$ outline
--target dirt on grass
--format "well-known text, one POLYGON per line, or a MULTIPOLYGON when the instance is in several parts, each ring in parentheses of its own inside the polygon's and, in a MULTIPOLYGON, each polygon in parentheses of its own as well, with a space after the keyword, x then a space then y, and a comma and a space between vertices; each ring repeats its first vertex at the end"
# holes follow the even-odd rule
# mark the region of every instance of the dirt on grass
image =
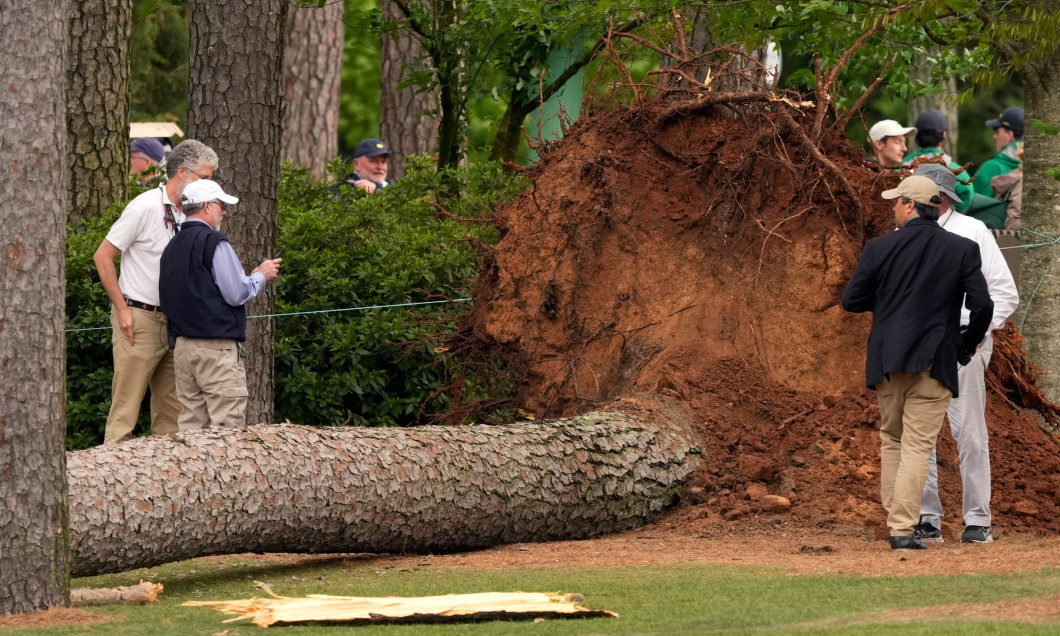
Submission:
MULTIPOLYGON (((879 414, 874 392, 864 387, 864 359, 871 314, 846 314, 838 302, 865 240, 893 230, 891 206, 879 196, 902 176, 870 168, 838 128, 817 127, 813 111, 770 100, 736 106, 689 101, 682 106, 660 102, 584 116, 526 172, 533 182, 529 191, 497 214, 502 236, 477 286, 475 308, 463 325, 464 347, 505 357, 518 393, 514 405, 536 418, 581 414, 637 392, 666 395, 691 405, 705 462, 669 523, 686 524, 691 535, 700 519, 716 517, 736 525, 760 515, 776 516, 785 526, 821 530, 852 525, 884 539, 887 534, 879 498, 879 414)), ((1058 411, 1037 389, 1018 334, 1011 325, 995 334, 995 352, 988 376, 988 420, 994 489, 991 503, 995 530, 1060 531, 1060 443, 1040 423, 1055 425, 1058 411)), ((940 488, 948 522, 961 522, 961 485, 955 446, 945 426, 939 444, 940 488)))

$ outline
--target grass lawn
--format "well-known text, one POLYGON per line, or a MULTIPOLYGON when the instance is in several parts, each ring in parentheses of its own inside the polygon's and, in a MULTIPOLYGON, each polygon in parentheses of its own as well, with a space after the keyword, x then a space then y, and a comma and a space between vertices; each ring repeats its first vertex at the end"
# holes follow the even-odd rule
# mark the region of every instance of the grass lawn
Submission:
POLYGON ((620 618, 434 625, 296 626, 268 628, 285 636, 347 633, 390 636, 434 634, 473 635, 598 635, 743 633, 918 634, 1056 634, 1060 625, 1019 622, 1021 611, 1006 603, 970 614, 966 607, 915 612, 917 608, 963 604, 985 605, 1053 596, 1052 606, 1060 593, 1060 568, 1011 575, 879 578, 832 575, 788 575, 777 569, 711 565, 686 565, 667 567, 554 568, 493 570, 412 568, 398 569, 387 559, 322 559, 298 566, 266 565, 237 556, 184 562, 121 574, 73 580, 73 587, 100 587, 136 584, 142 579, 163 583, 166 589, 157 602, 147 606, 111 606, 87 609, 114 617, 112 622, 35 629, 0 629, 1 634, 33 635, 88 634, 125 635, 245 635, 262 633, 262 629, 248 622, 222 623, 228 617, 210 608, 181 607, 182 601, 239 599, 265 595, 253 586, 255 581, 267 582, 278 595, 299 596, 314 593, 355 596, 413 596, 496 591, 558 591, 583 593, 586 607, 616 611, 620 618))

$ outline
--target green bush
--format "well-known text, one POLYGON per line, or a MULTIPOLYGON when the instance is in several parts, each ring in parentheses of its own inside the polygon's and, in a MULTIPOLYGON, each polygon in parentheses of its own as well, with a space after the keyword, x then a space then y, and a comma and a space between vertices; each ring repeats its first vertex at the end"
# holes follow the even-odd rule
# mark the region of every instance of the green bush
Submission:
MULTIPOLYGON (((436 173, 426 157, 410 158, 403 180, 371 196, 356 189, 312 182, 305 170, 284 169, 279 188, 280 216, 279 244, 286 249, 277 289, 275 328, 275 419, 314 425, 404 426, 420 422, 445 407, 447 396, 437 393, 448 384, 446 355, 439 352, 468 304, 462 302, 369 309, 362 308, 465 298, 480 266, 475 251, 466 240, 469 235, 493 243, 492 228, 486 223, 466 223, 439 218, 438 209, 428 203, 440 189, 443 177, 462 194, 443 203, 445 209, 457 217, 488 217, 496 205, 513 197, 523 183, 495 164, 474 164, 445 175, 436 173)), ((101 442, 110 401, 111 353, 108 300, 92 263, 92 254, 124 206, 114 206, 104 217, 69 229, 67 262, 68 448, 84 448, 101 442)), ((136 431, 141 435, 150 428, 145 405, 136 431)))

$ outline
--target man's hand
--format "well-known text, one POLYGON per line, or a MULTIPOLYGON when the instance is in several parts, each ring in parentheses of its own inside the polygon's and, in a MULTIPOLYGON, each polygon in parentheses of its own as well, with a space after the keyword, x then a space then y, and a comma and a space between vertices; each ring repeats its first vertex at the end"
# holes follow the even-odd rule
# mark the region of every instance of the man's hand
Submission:
POLYGON ((121 251, 108 240, 104 239, 94 254, 93 258, 102 284, 117 313, 119 326, 128 338, 130 346, 134 346, 134 332, 132 311, 126 303, 119 286, 115 260, 121 255, 121 251))
POLYGON ((122 304, 115 306, 117 314, 119 326, 128 339, 130 346, 134 346, 134 321, 133 314, 128 305, 122 304))
POLYGON ((377 187, 376 183, 370 180, 364 179, 360 179, 353 182, 353 186, 365 189, 368 194, 372 194, 376 191, 377 187))
POLYGON ((277 278, 279 269, 282 259, 278 258, 264 261, 253 271, 262 273, 265 277, 266 281, 271 281, 277 278))
POLYGON ((971 360, 972 354, 964 350, 960 350, 958 353, 958 362, 960 366, 965 366, 969 364, 971 360))

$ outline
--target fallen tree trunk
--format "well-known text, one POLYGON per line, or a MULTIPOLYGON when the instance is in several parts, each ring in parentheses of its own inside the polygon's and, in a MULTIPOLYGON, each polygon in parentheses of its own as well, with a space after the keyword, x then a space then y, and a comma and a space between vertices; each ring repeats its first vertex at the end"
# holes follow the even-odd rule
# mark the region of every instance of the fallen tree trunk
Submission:
POLYGON ((296 426, 258 426, 241 429, 216 429, 165 437, 140 438, 123 444, 67 453, 73 576, 84 576, 133 569, 202 556, 246 552, 313 553, 451 551, 514 542, 585 538, 640 526, 672 502, 677 489, 698 465, 698 451, 683 427, 622 413, 606 412, 547 422, 506 426, 425 427, 405 429, 319 428, 296 426))

